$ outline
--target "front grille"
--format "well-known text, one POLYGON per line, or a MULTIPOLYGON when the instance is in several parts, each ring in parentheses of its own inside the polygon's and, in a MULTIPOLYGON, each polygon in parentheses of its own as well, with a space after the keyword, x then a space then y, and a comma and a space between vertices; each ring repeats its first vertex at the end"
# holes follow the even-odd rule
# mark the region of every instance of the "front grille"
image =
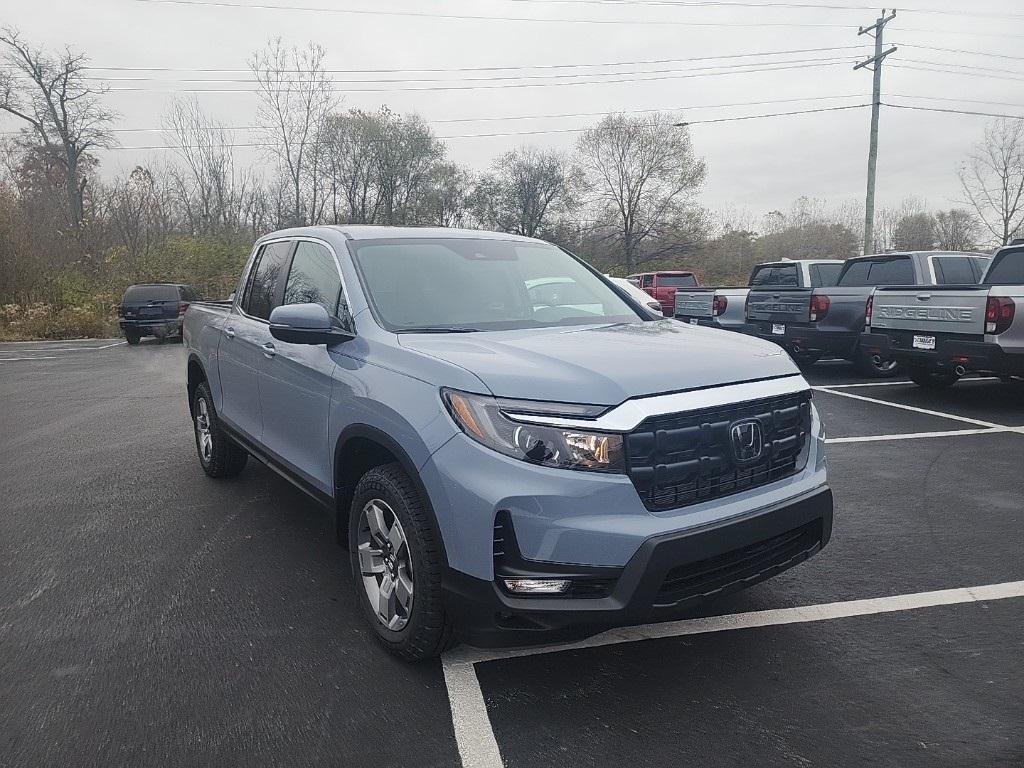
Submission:
POLYGON ((800 527, 769 539, 710 558, 674 568, 668 572, 655 600, 657 606, 675 605, 690 598, 711 596, 741 582, 752 582, 771 575, 775 571, 807 558, 820 546, 822 532, 820 520, 815 520, 800 527))
POLYGON ((628 473, 646 507, 653 511, 676 508, 725 496, 776 481, 801 471, 806 463, 808 438, 810 430, 810 391, 679 414, 662 415, 648 418, 626 437, 628 473), (757 419, 764 437, 761 457, 749 463, 740 463, 735 457, 730 429, 737 421, 757 419))

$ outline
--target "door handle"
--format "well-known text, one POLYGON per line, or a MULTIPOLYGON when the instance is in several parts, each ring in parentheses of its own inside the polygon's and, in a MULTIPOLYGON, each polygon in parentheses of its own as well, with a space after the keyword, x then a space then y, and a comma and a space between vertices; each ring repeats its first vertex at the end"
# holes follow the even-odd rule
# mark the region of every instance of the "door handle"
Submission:
POLYGON ((268 358, 272 358, 276 355, 276 351, 274 346, 271 342, 267 342, 262 345, 262 349, 264 356, 268 358))
POLYGON ((227 327, 224 331, 224 335, 231 339, 235 338, 235 330, 231 327, 227 327))

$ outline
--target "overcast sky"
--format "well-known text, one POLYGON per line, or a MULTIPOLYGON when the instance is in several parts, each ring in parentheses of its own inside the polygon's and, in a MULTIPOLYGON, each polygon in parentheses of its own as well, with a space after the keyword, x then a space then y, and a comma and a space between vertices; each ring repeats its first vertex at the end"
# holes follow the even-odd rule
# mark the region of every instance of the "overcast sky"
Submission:
MULTIPOLYGON (((417 111, 434 124, 438 136, 533 131, 546 133, 449 139, 451 158, 480 169, 503 150, 525 143, 570 149, 577 135, 567 130, 586 126, 597 117, 447 121, 671 108, 686 121, 868 103, 872 74, 851 66, 874 43, 856 30, 872 23, 881 10, 855 0, 793 0, 787 3, 678 0, 228 0, 173 3, 138 0, 5 0, 2 17, 30 40, 47 47, 69 46, 88 54, 96 67, 240 70, 236 72, 95 71, 110 78, 109 105, 121 114, 119 128, 157 128, 175 90, 213 88, 243 90, 198 94, 203 106, 229 126, 251 126, 257 103, 249 82, 200 84, 185 79, 246 79, 249 56, 275 35, 300 46, 314 40, 325 48, 331 70, 409 70, 333 76, 341 80, 386 79, 399 82, 367 84, 340 83, 345 106, 372 109, 384 103, 399 111, 417 111), (752 56, 748 54, 824 48, 832 50, 752 56), (442 18, 438 15, 506 17, 502 19, 442 18), (513 80, 478 79, 517 75, 533 78, 513 80), (544 65, 606 65, 574 69, 544 65), (743 73, 720 73, 742 64, 743 73), (544 85, 508 88, 512 82, 544 85), (711 108, 706 105, 770 103, 711 108), (611 62, 661 62, 613 66, 611 62), (757 72, 771 62, 777 70, 757 72)), ((701 199, 712 210, 733 205, 759 216, 805 195, 841 202, 863 199, 870 109, 851 110, 692 126, 695 150, 707 159, 709 174, 701 199)), ((883 100, 899 104, 1024 115, 1024 9, 1019 0, 985 0, 969 3, 914 0, 886 29, 886 41, 901 46, 884 67, 883 100)), ((878 186, 879 204, 894 204, 909 194, 925 198, 933 208, 952 206, 958 196, 956 165, 982 134, 986 117, 882 108, 878 186)), ((128 148, 168 143, 159 132, 117 133, 124 148, 103 154, 106 176, 169 153, 128 148)), ((249 140, 249 132, 240 129, 237 141, 249 140)))

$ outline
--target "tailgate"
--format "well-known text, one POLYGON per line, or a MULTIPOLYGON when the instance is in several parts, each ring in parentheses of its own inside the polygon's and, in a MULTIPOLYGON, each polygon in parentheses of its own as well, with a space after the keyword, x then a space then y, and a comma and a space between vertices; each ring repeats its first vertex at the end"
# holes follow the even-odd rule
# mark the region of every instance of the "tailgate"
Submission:
POLYGON ((811 289, 786 289, 774 288, 772 289, 751 289, 748 294, 746 315, 748 320, 763 321, 782 324, 791 323, 809 323, 811 289))
POLYGON ((706 318, 710 319, 713 315, 713 309, 714 289, 704 289, 702 290, 677 290, 675 297, 675 315, 696 318, 706 318))
POLYGON ((988 293, 988 286, 927 286, 917 289, 890 290, 881 288, 874 293, 871 327, 875 329, 884 329, 918 331, 932 334, 941 333, 967 334, 980 336, 984 334, 985 312, 988 293))

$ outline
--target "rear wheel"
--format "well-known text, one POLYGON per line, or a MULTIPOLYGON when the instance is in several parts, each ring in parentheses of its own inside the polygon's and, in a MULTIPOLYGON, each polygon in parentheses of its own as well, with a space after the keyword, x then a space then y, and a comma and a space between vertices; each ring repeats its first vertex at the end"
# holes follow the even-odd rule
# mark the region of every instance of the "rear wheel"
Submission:
POLYGON ((822 353, 800 352, 792 352, 791 350, 790 354, 795 363, 800 367, 809 367, 813 365, 822 357, 822 353))
POLYGON ((877 378, 889 378, 898 374, 900 369, 899 363, 895 360, 885 358, 877 354, 871 353, 863 349, 858 349, 854 362, 858 369, 865 374, 877 378))
POLYGON ((137 332, 125 330, 125 334, 126 340, 129 345, 136 345, 139 343, 141 336, 137 332))
POLYGON ((908 371, 909 378, 917 385, 924 388, 933 389, 943 389, 951 386, 958 381, 960 377, 954 372, 940 371, 936 371, 923 366, 913 366, 908 371))
POLYGON ((234 477, 242 471, 247 463, 248 453, 238 445, 229 439, 220 424, 207 383, 203 382, 197 387, 193 402, 193 419, 197 450, 202 469, 211 477, 218 478, 234 477))
POLYGON ((437 657, 453 642, 452 625, 443 607, 441 585, 442 561, 441 550, 428 517, 430 513, 414 485, 400 465, 393 463, 372 468, 360 480, 354 492, 349 525, 350 556, 357 601, 366 620, 373 629, 380 643, 390 652, 407 661, 417 661, 437 657))

